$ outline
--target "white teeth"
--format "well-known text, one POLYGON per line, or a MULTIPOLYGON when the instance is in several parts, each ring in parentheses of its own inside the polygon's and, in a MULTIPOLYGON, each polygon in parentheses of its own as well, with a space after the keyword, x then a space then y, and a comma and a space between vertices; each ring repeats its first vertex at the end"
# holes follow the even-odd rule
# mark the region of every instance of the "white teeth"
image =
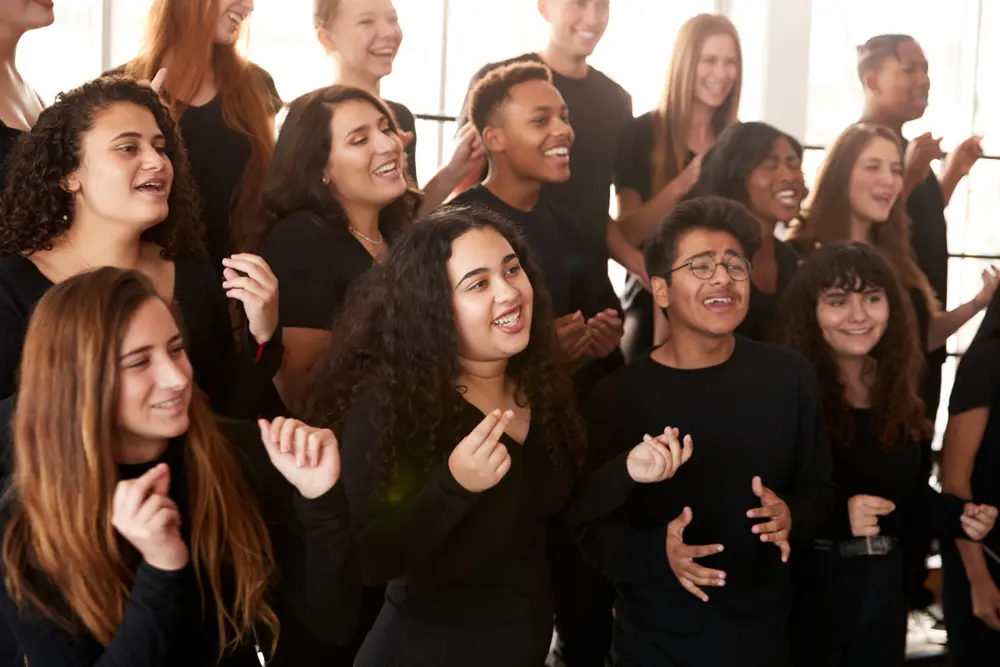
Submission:
POLYGON ((593 39, 597 37, 597 34, 593 32, 587 31, 580 31, 580 35, 587 39, 593 39))
POLYGON ((709 306, 718 305, 728 305, 732 302, 731 298, 716 297, 704 300, 704 304, 709 306))
POLYGON ((391 162, 376 169, 374 173, 378 175, 387 175, 395 171, 396 171, 397 166, 395 162, 391 162))
POLYGON ((159 409, 167 409, 172 408, 178 405, 181 401, 180 397, 167 401, 155 404, 151 407, 159 409))
POLYGON ((776 194, 775 198, 783 204, 790 205, 794 205, 798 203, 799 197, 795 191, 791 190, 784 190, 776 194))
POLYGON ((543 153, 547 157, 569 157, 569 149, 565 147, 556 147, 548 150, 543 153))
POLYGON ((494 320, 494 324, 501 327, 510 327, 515 325, 519 322, 521 314, 520 308, 512 313, 508 314, 501 318, 494 320))

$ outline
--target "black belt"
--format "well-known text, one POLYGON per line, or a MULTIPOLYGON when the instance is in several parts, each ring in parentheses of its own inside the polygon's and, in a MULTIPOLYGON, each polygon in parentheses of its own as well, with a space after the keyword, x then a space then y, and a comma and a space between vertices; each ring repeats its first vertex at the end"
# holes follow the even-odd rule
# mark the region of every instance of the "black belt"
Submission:
POLYGON ((899 547, 898 538, 886 536, 873 536, 836 542, 829 540, 816 539, 813 543, 813 548, 817 551, 834 553, 843 558, 863 556, 883 556, 889 554, 899 547))

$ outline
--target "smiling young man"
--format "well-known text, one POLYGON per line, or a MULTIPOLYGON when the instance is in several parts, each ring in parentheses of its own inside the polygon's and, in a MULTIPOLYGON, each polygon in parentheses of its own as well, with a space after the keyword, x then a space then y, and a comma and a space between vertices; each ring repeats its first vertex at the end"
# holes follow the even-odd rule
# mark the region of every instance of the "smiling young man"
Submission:
POLYGON ((645 248, 646 263, 656 304, 667 311, 671 325, 670 338, 648 356, 610 375, 595 388, 588 413, 591 446, 601 459, 615 456, 633 440, 674 427, 694 440, 694 455, 671 480, 640 489, 627 483, 610 489, 601 508, 581 508, 572 516, 579 545, 612 581, 617 592, 613 664, 631 667, 788 666, 789 660, 787 625, 791 600, 789 565, 790 541, 807 542, 820 526, 832 502, 831 456, 823 421, 817 380, 810 364, 800 355, 733 334, 746 315, 750 294, 751 257, 760 243, 760 225, 741 204, 718 197, 699 197, 681 204, 664 220, 645 248))
POLYGON ((632 103, 630 95, 618 84, 587 62, 603 36, 609 22, 610 0, 538 0, 539 12, 550 25, 549 42, 541 51, 527 53, 508 60, 486 65, 473 76, 458 122, 460 128, 470 117, 470 96, 478 83, 489 71, 517 62, 546 64, 552 71, 553 83, 565 100, 572 116, 577 139, 572 148, 573 174, 563 183, 547 183, 544 189, 556 201, 574 212, 583 226, 588 244, 598 259, 605 261, 610 257, 634 273, 642 274, 642 254, 627 241, 617 225, 611 223, 609 215, 611 183, 626 131, 632 120, 632 103))
MULTIPOLYGON (((553 304, 559 341, 568 358, 575 364, 574 382, 581 398, 586 396, 597 381, 624 363, 618 346, 623 332, 617 299, 604 268, 596 262, 575 214, 555 201, 545 186, 567 182, 571 174, 570 155, 576 139, 565 100, 552 82, 552 73, 541 63, 521 62, 494 69, 481 79, 469 96, 469 118, 482 137, 490 165, 485 180, 456 198, 455 204, 484 206, 514 221, 538 257, 553 304)), ((611 636, 611 589, 601 577, 583 562, 567 533, 552 532, 553 583, 556 601, 557 657, 565 667, 603 667, 611 636)))

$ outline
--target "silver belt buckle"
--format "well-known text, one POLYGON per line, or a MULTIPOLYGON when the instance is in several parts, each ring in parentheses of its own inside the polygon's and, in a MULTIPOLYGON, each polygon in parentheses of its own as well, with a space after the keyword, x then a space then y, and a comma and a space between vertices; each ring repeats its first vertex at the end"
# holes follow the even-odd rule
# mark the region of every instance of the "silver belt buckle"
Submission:
POLYGON ((888 555, 891 551, 892 546, 891 541, 883 536, 867 536, 865 539, 865 555, 888 555))

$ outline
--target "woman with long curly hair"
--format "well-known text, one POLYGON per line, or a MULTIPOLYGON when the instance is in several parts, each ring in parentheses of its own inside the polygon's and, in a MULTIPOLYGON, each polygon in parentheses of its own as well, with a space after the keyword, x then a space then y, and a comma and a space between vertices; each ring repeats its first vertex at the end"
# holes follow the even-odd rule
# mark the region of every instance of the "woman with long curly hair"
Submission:
POLYGON ((269 385, 281 354, 280 331, 277 325, 277 283, 266 264, 254 255, 238 255, 225 259, 225 280, 220 287, 218 276, 205 261, 198 210, 198 198, 174 121, 153 90, 125 77, 105 77, 60 95, 15 147, 8 164, 10 179, 0 199, 0 399, 14 395, 23 341, 31 311, 46 291, 72 276, 104 265, 137 270, 148 276, 164 298, 179 305, 186 331, 186 341, 199 387, 207 393, 214 409, 229 414, 254 412, 259 387, 269 385), (237 358, 227 307, 227 296, 242 302, 255 345, 246 344, 248 355, 259 347, 258 364, 237 358))
POLYGON ((252 0, 153 0, 141 54, 120 69, 138 80, 151 81, 167 102, 178 125, 190 159, 191 169, 203 199, 209 259, 216 270, 221 272, 221 260, 233 253, 256 253, 265 233, 258 207, 261 186, 274 149, 274 118, 283 105, 270 74, 241 55, 237 46, 254 6, 252 0))
MULTIPOLYGON (((543 664, 552 638, 553 610, 547 551, 547 525, 568 503, 585 450, 584 433, 573 407, 571 383, 559 360, 551 305, 540 285, 540 274, 525 243, 506 222, 484 211, 454 208, 415 223, 390 250, 388 260, 362 278, 348 300, 334 334, 337 343, 314 388, 311 419, 342 434, 343 480, 355 520, 361 524, 351 559, 368 585, 388 582, 384 605, 357 658, 358 667, 408 663, 447 666, 517 667, 543 664)), ((667 433, 644 442, 599 470, 593 484, 581 487, 581 503, 611 478, 651 482, 668 478, 684 458, 675 437, 667 433)))
MULTIPOLYGON (((334 434, 283 418, 251 424, 217 422, 194 382, 178 322, 150 279, 135 271, 104 268, 68 279, 47 292, 33 314, 25 341, 23 382, 14 421, 14 472, 3 512, 3 586, 0 605, 32 667, 65 667, 69 665, 170 665, 251 667, 267 654, 274 664, 303 665, 310 654, 306 639, 312 610, 331 607, 326 597, 342 593, 330 585, 340 580, 326 555, 336 551, 338 536, 349 536, 346 498, 338 483, 340 463, 334 434)), ((343 615, 340 636, 350 632, 350 617, 343 615)))
POLYGON ((333 85, 301 96, 291 104, 275 148, 275 155, 262 189, 262 214, 271 230, 261 249, 261 255, 272 268, 281 285, 280 319, 285 329, 286 352, 275 383, 281 400, 292 409, 298 409, 311 371, 334 340, 329 330, 351 284, 375 263, 383 259, 391 243, 412 220, 420 201, 420 194, 407 186, 398 122, 382 100, 362 89, 333 85))
POLYGON ((782 298, 775 327, 777 342, 804 355, 817 368, 825 417, 834 455, 834 476, 842 496, 817 540, 793 562, 796 581, 792 634, 797 664, 838 666, 901 665, 904 657, 907 610, 904 591, 904 562, 900 544, 911 531, 930 520, 938 533, 980 540, 991 530, 998 510, 936 493, 921 474, 922 442, 931 430, 918 389, 923 360, 912 304, 889 262, 878 250, 858 241, 821 247, 801 267, 782 298))

